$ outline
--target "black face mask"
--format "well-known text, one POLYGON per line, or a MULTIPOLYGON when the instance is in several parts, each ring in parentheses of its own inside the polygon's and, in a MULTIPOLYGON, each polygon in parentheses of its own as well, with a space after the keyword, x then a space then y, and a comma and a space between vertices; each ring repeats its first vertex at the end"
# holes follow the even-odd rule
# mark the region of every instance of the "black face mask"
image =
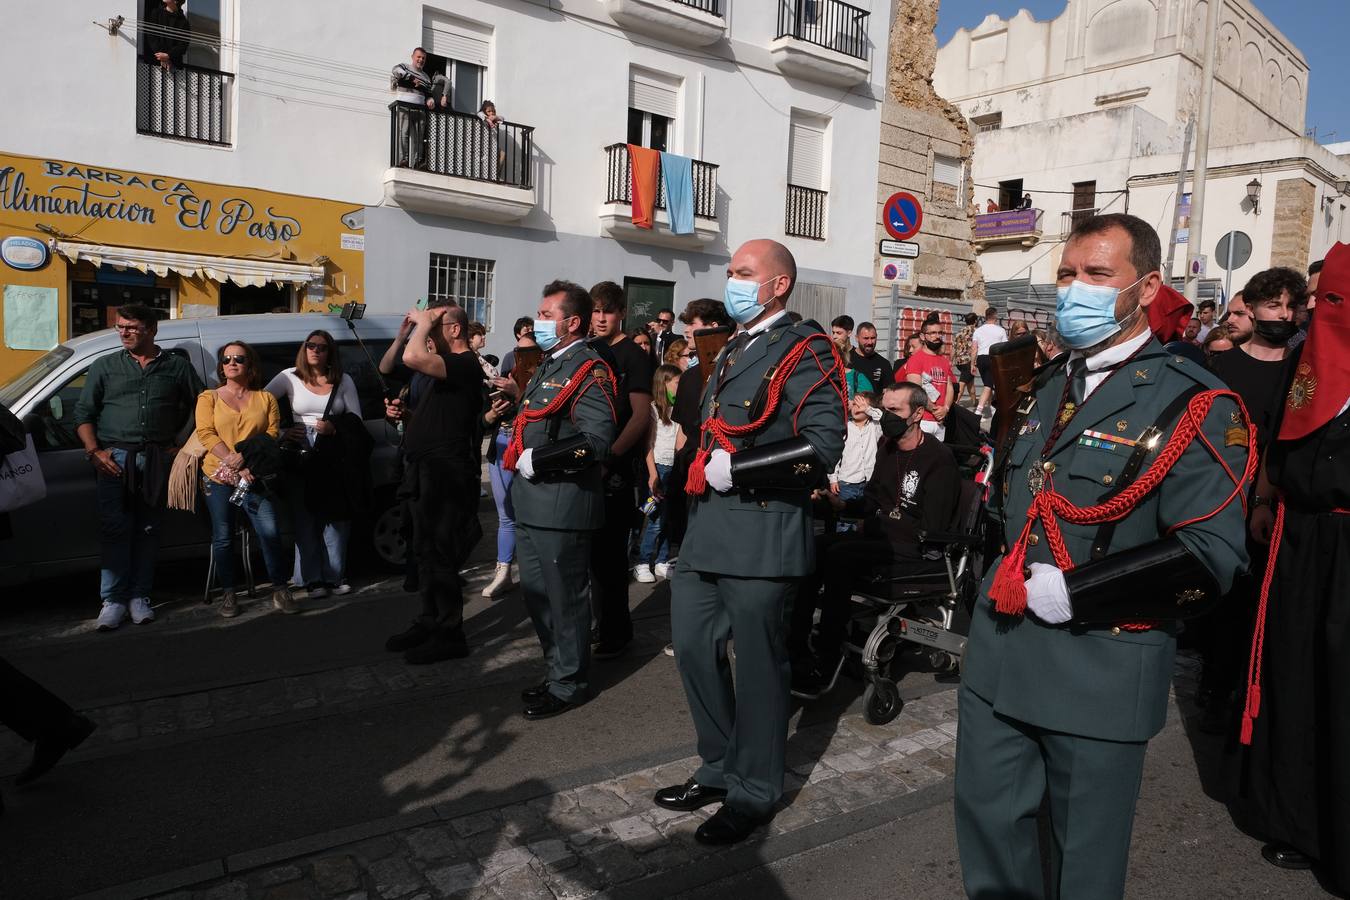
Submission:
POLYGON ((941 339, 934 341, 929 341, 925 340, 924 343, 927 348, 931 352, 936 353, 940 351, 943 345, 943 341, 941 339))
POLYGON ((909 424, 906 419, 890 411, 883 411, 880 421, 880 425, 883 435, 890 439, 897 439, 903 436, 909 429, 909 424))
POLYGON ((1252 321, 1254 332, 1265 340, 1273 344, 1280 345, 1286 344, 1298 331, 1298 327, 1293 321, 1267 320, 1257 320, 1252 321))

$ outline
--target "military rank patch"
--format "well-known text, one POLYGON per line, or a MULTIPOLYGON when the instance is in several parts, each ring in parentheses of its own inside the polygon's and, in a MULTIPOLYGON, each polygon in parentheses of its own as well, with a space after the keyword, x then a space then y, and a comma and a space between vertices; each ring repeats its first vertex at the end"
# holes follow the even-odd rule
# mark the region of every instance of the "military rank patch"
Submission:
POLYGON ((1317 389, 1317 381, 1313 370, 1310 364, 1306 362, 1301 362, 1297 369, 1295 378, 1289 390, 1287 398, 1287 407, 1292 410, 1299 410, 1312 401, 1317 389))
POLYGON ((1225 447, 1241 446, 1246 447, 1249 442, 1249 434, 1247 429, 1241 426, 1234 426, 1225 430, 1225 447))
POLYGON ((1097 431, 1085 430, 1078 440, 1078 445, 1107 451, 1114 452, 1119 448, 1130 448, 1136 445, 1136 441, 1097 431))

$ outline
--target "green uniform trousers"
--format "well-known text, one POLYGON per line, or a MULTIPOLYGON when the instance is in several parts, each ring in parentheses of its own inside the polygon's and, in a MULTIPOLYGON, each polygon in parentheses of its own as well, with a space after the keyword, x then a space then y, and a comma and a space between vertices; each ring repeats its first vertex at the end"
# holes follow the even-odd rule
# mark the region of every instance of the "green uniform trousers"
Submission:
POLYGON ((585 700, 588 694, 588 673, 590 661, 591 610, 588 573, 592 532, 588 530, 558 530, 517 524, 517 554, 524 600, 538 635, 547 665, 548 691, 563 700, 585 700))
POLYGON ((737 810, 755 816, 767 816, 782 796, 789 703, 790 666, 786 643, 789 614, 799 580, 738 577, 695 571, 678 562, 672 585, 671 626, 676 658, 698 737, 698 752, 704 763, 693 777, 702 785, 728 790, 726 802, 737 810), (733 687, 727 640, 735 639, 736 677, 733 687), (737 694, 746 701, 738 710, 737 694))
POLYGON ((965 889, 973 900, 1027 900, 1047 896, 1039 849, 1037 815, 1048 789, 1052 837, 1050 897, 1068 900, 1106 900, 1123 896, 1134 813, 1147 743, 1108 741, 1050 731, 998 714, 987 701, 963 685, 959 697, 959 739, 957 747, 956 828, 965 889))

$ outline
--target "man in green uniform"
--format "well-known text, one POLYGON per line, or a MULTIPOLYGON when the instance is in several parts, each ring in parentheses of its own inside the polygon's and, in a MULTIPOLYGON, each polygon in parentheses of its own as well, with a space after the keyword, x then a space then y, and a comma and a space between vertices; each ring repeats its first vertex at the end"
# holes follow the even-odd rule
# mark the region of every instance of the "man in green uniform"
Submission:
POLYGON ((727 269, 726 310, 742 327, 717 358, 701 399, 702 423, 700 451, 691 467, 689 523, 672 585, 672 640, 697 733, 702 766, 687 783, 658 791, 655 802, 668 809, 690 810, 718 801, 723 806, 695 832, 699 841, 715 844, 737 843, 768 819, 782 792, 790 674, 785 632, 798 581, 815 567, 810 492, 842 455, 845 424, 843 370, 827 338, 816 325, 792 324, 785 307, 797 277, 795 262, 785 246, 758 239, 738 248, 727 269), (727 649, 735 638, 736 679, 733 687, 727 649))
MULTIPOLYGON (((503 467, 518 473, 510 489, 516 520, 521 586, 547 662, 547 679, 522 693, 526 719, 544 719, 567 711, 588 699, 591 611, 588 586, 591 533, 603 524, 603 490, 600 465, 615 437, 613 373, 586 343, 593 303, 587 290, 564 280, 546 285, 534 326, 535 340, 546 355, 523 392, 511 443, 504 452, 503 467)), ((511 383, 499 378, 498 388, 511 391, 511 383)))
POLYGON ((1068 898, 1122 897, 1134 809, 1148 740, 1164 725, 1174 659, 1177 604, 1226 593, 1235 575, 1247 565, 1242 505, 1249 449, 1248 422, 1231 395, 1204 394, 1221 386, 1203 367, 1166 353, 1150 333, 1145 311, 1161 287, 1159 238, 1148 224, 1130 215, 1113 214, 1090 218, 1073 228, 1058 269, 1057 327, 1070 351, 1044 368, 1033 383, 1034 406, 1024 401, 1001 480, 1001 523, 1004 552, 991 566, 973 615, 960 693, 956 778, 957 831, 966 892, 976 898, 1045 896, 1036 814, 1048 793, 1051 832, 1049 896, 1068 898), (1169 562, 1136 566, 1128 577, 1085 588, 1083 574, 1142 551, 1169 562), (1114 495, 1128 512, 1112 521, 1089 508, 1114 495), (1131 598, 1100 616, 1100 602, 1126 585, 1131 598), (1134 606, 1156 598, 1169 609, 1133 615, 1134 606), (1156 424, 1162 431, 1158 442, 1143 433, 1156 424), (1152 627, 1124 622, 1150 618, 1152 627), (1200 579, 1208 591, 1188 589, 1200 579))

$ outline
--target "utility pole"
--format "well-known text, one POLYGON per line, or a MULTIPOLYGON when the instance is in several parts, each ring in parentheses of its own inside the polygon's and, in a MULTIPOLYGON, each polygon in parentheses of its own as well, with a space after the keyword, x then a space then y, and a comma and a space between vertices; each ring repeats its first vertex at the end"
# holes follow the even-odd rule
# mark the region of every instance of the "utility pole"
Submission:
POLYGON ((1195 124, 1195 118, 1193 115, 1187 122, 1176 189, 1174 196, 1174 209, 1167 256, 1163 276, 1164 284, 1170 287, 1173 275, 1180 211, 1189 163, 1190 151, 1195 124))
POLYGON ((1194 304, 1198 295, 1198 279, 1192 272, 1192 264, 1202 245, 1202 232, 1207 175, 1207 160, 1209 144, 1219 12, 1220 2, 1209 2, 1207 6, 1207 13, 1200 102, 1197 120, 1197 142, 1189 234, 1187 245, 1184 296, 1194 304))

